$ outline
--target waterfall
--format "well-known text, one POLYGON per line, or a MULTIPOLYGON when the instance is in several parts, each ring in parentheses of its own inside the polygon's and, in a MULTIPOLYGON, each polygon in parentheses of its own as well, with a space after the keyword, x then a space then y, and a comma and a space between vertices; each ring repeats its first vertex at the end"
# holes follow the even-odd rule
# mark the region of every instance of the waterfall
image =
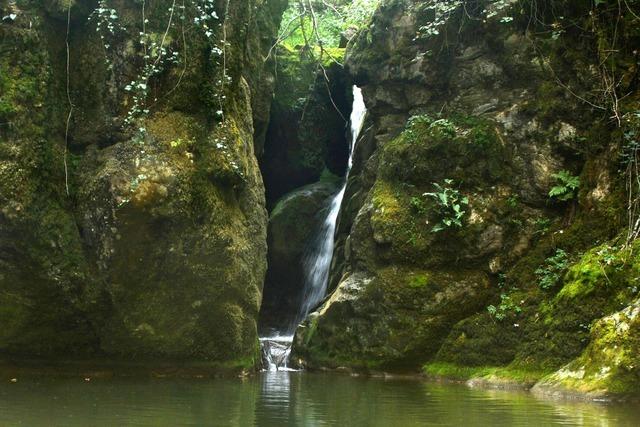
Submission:
POLYGON ((304 286, 301 303, 297 314, 293 322, 282 332, 270 337, 264 337, 260 339, 262 348, 263 359, 269 370, 288 369, 287 365, 291 349, 291 345, 296 328, 319 303, 323 300, 326 295, 330 270, 334 248, 336 223, 339 214, 353 162, 354 149, 364 121, 366 110, 360 87, 353 86, 353 103, 352 112, 350 117, 351 133, 348 164, 344 180, 340 189, 331 199, 328 207, 326 216, 316 237, 308 247, 303 260, 304 274, 304 286))
POLYGON ((350 171, 352 167, 354 147, 361 129, 366 111, 361 91, 358 87, 353 86, 353 106, 350 119, 351 125, 351 133, 348 163, 344 181, 340 189, 331 199, 326 217, 318 234, 310 246, 304 257, 303 263, 305 276, 303 299, 298 314, 294 323, 289 329, 292 334, 298 324, 304 320, 311 310, 320 303, 326 294, 334 246, 335 230, 350 171))

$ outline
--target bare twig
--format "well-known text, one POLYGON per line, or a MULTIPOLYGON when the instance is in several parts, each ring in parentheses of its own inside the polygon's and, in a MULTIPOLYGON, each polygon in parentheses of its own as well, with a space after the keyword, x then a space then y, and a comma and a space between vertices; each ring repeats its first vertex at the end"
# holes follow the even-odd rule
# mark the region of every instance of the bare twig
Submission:
POLYGON ((295 20, 299 20, 304 14, 299 14, 291 19, 285 26, 271 47, 264 61, 266 62, 271 56, 274 49, 287 38, 296 30, 300 28, 300 24, 299 24, 289 31, 288 29, 295 20))
POLYGON ((69 2, 67 13, 67 20, 65 44, 66 48, 66 92, 69 110, 66 122, 65 133, 65 140, 63 160, 65 177, 65 187, 67 196, 70 196, 69 185, 69 178, 67 158, 70 121, 72 117, 74 107, 70 95, 70 47, 69 43, 70 27, 70 22, 72 2, 69 2))
POLYGON ((221 92, 219 98, 220 111, 222 112, 222 120, 224 123, 224 110, 223 106, 224 94, 224 88, 227 76, 227 52, 226 48, 227 44, 227 23, 229 12, 230 0, 226 0, 224 19, 222 27, 223 34, 222 45, 222 55, 223 63, 221 85, 221 92))
MULTIPOLYGON (((181 35, 183 46, 183 67, 176 83, 171 89, 160 98, 161 99, 167 98, 171 94, 179 87, 187 70, 188 64, 188 48, 186 38, 185 26, 183 21, 181 28, 181 35)), ((185 0, 182 0, 182 10, 185 6, 185 0)), ((151 106, 154 106, 159 100, 159 99, 154 102, 151 106)))

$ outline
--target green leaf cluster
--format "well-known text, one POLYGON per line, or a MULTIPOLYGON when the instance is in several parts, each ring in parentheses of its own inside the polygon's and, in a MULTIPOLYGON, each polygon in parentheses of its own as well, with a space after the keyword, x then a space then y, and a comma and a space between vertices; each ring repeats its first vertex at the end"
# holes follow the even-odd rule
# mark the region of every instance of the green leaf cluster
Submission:
POLYGON ((381 0, 356 0, 352 1, 338 0, 294 0, 289 2, 289 6, 283 15, 281 33, 279 37, 288 47, 293 48, 297 46, 321 46, 325 48, 338 47, 342 32, 350 28, 358 29, 367 25, 381 0))
POLYGON ((579 177, 572 175, 569 171, 563 170, 551 176, 556 179, 556 185, 552 187, 548 194, 550 198, 562 201, 567 201, 575 198, 580 184, 579 177))
POLYGON ((440 221, 430 230, 435 233, 446 229, 455 227, 459 228, 463 227, 462 220, 466 212, 466 208, 469 203, 468 198, 462 195, 458 189, 454 188, 454 182, 450 179, 445 179, 443 184, 433 183, 437 191, 424 193, 423 196, 431 198, 436 202, 436 208, 440 221))
POLYGON ((516 315, 522 312, 522 308, 515 302, 513 300, 509 295, 503 293, 500 295, 501 301, 497 307, 493 305, 488 305, 487 310, 492 317, 499 321, 503 320, 511 313, 516 315))
POLYGON ((542 289, 546 290, 552 288, 560 281, 562 273, 569 267, 569 257, 566 251, 558 248, 552 256, 547 258, 544 264, 535 270, 535 273, 538 278, 538 286, 542 289))

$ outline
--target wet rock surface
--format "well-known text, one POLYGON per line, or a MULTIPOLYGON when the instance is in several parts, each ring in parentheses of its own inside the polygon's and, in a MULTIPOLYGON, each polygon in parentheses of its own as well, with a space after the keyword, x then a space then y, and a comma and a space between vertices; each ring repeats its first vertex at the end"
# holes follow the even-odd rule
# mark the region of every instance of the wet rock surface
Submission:
POLYGON ((264 294, 261 310, 261 326, 266 329, 286 325, 293 320, 302 302, 305 277, 304 272, 304 257, 321 226, 332 195, 337 191, 340 181, 339 177, 327 177, 325 181, 309 185, 283 196, 270 214, 267 240, 269 249, 268 262, 269 267, 265 281, 264 294))

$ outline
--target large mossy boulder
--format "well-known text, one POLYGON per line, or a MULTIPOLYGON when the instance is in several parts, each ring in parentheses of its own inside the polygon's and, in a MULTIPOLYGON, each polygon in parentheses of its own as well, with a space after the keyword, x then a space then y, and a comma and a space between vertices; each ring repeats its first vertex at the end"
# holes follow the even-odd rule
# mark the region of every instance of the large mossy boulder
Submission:
POLYGON ((410 120, 403 132, 385 143, 375 154, 376 178, 352 224, 345 247, 346 270, 334 294, 299 332, 295 345, 295 355, 310 366, 338 366, 342 364, 363 368, 415 369, 427 358, 434 355, 454 324, 485 307, 496 292, 491 275, 502 264, 510 261, 513 255, 527 247, 533 234, 532 225, 525 220, 540 214, 534 207, 519 208, 522 221, 518 228, 507 220, 515 211, 506 201, 518 197, 519 187, 509 185, 509 176, 517 167, 513 153, 501 143, 498 124, 473 117, 444 120, 422 115, 410 120), (459 194, 464 225, 439 228, 447 218, 441 209, 438 183, 448 187, 455 182, 456 186, 446 190, 459 194), (517 230, 522 234, 520 239, 506 239, 517 230), (487 166, 496 163, 495 170, 487 166))
POLYGON ((264 122, 268 111, 253 112, 253 107, 269 107, 273 77, 269 62, 264 62, 285 5, 283 1, 231 1, 227 16, 217 7, 217 20, 210 12, 206 19, 223 22, 226 39, 224 63, 216 58, 218 34, 209 34, 194 16, 202 20, 202 11, 191 6, 173 11, 169 0, 147 4, 145 33, 141 36, 142 6, 134 2, 115 2, 106 19, 97 11, 87 20, 96 2, 78 1, 19 2, 11 7, 17 18, 0 22, 2 58, 0 68, 0 318, 6 326, 0 335, 0 353, 8 357, 144 359, 154 361, 205 361, 228 366, 252 366, 258 356, 257 320, 266 265, 267 217, 262 180, 253 146, 264 138, 254 126, 254 119, 264 122), (113 21, 114 29, 95 29, 101 18, 113 21), (70 15, 68 65, 66 43, 67 11, 70 15), (151 59, 156 69, 146 75, 151 59))
MULTIPOLYGON (((538 282, 542 279, 546 260, 539 253, 549 242, 547 237, 552 237, 556 245, 571 249, 572 230, 568 229, 560 235, 545 237, 507 273, 502 284, 501 298, 493 308, 493 314, 488 310, 461 321, 451 331, 436 356, 435 361, 465 366, 508 366, 550 373, 581 355, 592 339, 590 331, 593 324, 603 317, 611 315, 634 300, 637 294, 638 261, 636 254, 638 243, 628 246, 620 245, 621 239, 594 247, 575 259, 567 259, 567 266, 557 272, 557 282, 550 289, 541 289, 538 282), (509 281, 519 284, 533 282, 531 286, 508 286, 509 281)), ((584 227, 577 227, 580 232, 584 232, 584 227)))
POLYGON ((640 399, 640 300, 634 303, 617 312, 598 320, 591 328, 590 343, 579 357, 556 372, 544 378, 534 386, 533 393, 549 397, 564 397, 568 396, 593 399, 640 399))
POLYGON ((426 354, 433 354, 438 348, 442 338, 453 324, 484 305, 491 292, 488 277, 481 272, 420 270, 393 266, 376 272, 375 277, 357 273, 344 278, 326 303, 299 328, 296 335, 294 363, 312 368, 328 367, 333 368, 345 366, 358 369, 380 369, 411 370, 420 365, 426 354))

